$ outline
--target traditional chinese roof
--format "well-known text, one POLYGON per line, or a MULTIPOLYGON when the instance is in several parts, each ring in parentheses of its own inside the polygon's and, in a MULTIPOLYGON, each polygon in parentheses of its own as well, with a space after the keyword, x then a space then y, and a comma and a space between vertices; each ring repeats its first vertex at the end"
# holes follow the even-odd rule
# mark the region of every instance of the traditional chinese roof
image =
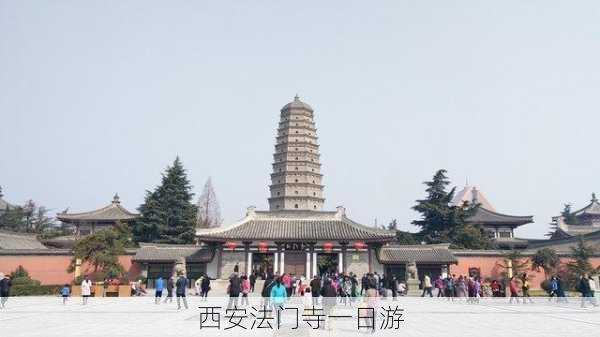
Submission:
POLYGON ((485 225, 499 225, 515 227, 518 226, 533 222, 533 216, 518 216, 508 215, 488 210, 482 207, 479 207, 472 216, 467 219, 468 222, 473 223, 485 225))
POLYGON ((92 211, 80 213, 67 213, 65 212, 57 214, 57 219, 67 223, 78 222, 101 222, 105 221, 108 222, 133 220, 139 217, 139 215, 128 211, 128 210, 121 206, 118 195, 115 195, 111 204, 99 209, 92 211))
POLYGON ((132 260, 139 262, 174 262, 183 258, 188 262, 202 262, 206 263, 211 261, 215 251, 207 248, 209 247, 193 245, 173 245, 149 243, 140 243, 140 246, 132 260))
POLYGON ((430 245, 387 245, 382 247, 379 252, 379 261, 384 264, 403 264, 411 262, 426 264, 451 264, 459 262, 450 250, 448 244, 434 244, 430 245))
POLYGON ((8 232, 0 231, 0 250, 11 250, 34 249, 39 249, 46 250, 47 248, 37 239, 36 235, 20 233, 8 232))
POLYGON ((451 202, 452 205, 459 206, 463 205, 465 202, 469 204, 480 204, 480 207, 484 208, 491 211, 497 211, 494 207, 488 200, 480 190, 473 186, 467 185, 455 195, 451 202))
POLYGON ((596 231, 584 235, 564 237, 565 238, 545 240, 537 242, 531 242, 527 248, 533 251, 543 248, 549 248, 554 250, 560 254, 567 254, 567 255, 571 253, 571 248, 577 246, 579 240, 583 239, 586 245, 595 248, 596 251, 595 256, 600 255, 600 231, 596 231))
POLYGON ((8 209, 10 209, 14 208, 14 206, 6 201, 0 197, 0 212, 2 212, 8 209))
POLYGON ((210 229, 199 229, 196 234, 200 240, 210 242, 261 240, 274 241, 317 241, 321 240, 344 241, 360 240, 366 242, 388 242, 395 239, 395 233, 391 231, 369 227, 359 224, 347 218, 343 207, 338 207, 338 211, 331 212, 325 211, 256 211, 250 207, 246 217, 237 223, 229 226, 210 229))
POLYGON ((600 216, 600 204, 597 199, 595 195, 596 194, 592 194, 592 198, 589 204, 583 208, 572 213, 577 216, 585 215, 589 215, 600 216))

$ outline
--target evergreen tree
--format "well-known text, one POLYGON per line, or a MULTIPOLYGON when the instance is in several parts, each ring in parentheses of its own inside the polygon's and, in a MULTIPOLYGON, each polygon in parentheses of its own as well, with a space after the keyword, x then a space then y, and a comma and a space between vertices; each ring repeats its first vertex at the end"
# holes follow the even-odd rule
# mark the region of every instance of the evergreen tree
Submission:
POLYGON ((590 259, 595 254, 596 250, 591 246, 586 245, 584 240, 581 236, 578 241, 577 246, 571 247, 572 261, 567 263, 567 269, 570 275, 570 279, 575 279, 580 276, 586 273, 591 275, 597 271, 591 264, 590 259))
POLYGON ((195 242, 195 229, 197 209, 191 202, 193 195, 187 175, 178 156, 172 166, 168 167, 162 177, 161 185, 156 187, 153 192, 147 192, 145 203, 139 207, 141 218, 135 223, 133 233, 137 242, 141 241, 178 244, 191 243, 195 242))
POLYGON ((128 236, 124 230, 128 226, 119 225, 115 227, 100 230, 77 241, 72 250, 73 254, 70 264, 67 270, 69 272, 74 272, 77 264, 77 260, 81 260, 82 263, 87 263, 92 266, 95 272, 102 272, 106 276, 119 277, 124 274, 124 269, 118 259, 120 255, 124 255, 126 252, 125 248, 128 241, 128 236))
POLYGON ((560 263, 560 259, 555 250, 550 248, 544 248, 537 250, 535 254, 531 257, 531 270, 538 271, 543 270, 546 279, 559 267, 560 263))
POLYGON ((482 249, 489 247, 489 238, 480 226, 473 224, 467 224, 467 218, 474 213, 479 205, 470 205, 466 203, 462 205, 451 205, 455 190, 453 187, 448 193, 446 189, 450 182, 446 175, 446 170, 441 169, 436 172, 432 180, 424 183, 427 187, 426 191, 427 197, 421 200, 417 200, 417 204, 412 209, 422 214, 421 219, 411 222, 421 228, 420 234, 427 243, 435 243, 450 242, 454 248, 482 249))

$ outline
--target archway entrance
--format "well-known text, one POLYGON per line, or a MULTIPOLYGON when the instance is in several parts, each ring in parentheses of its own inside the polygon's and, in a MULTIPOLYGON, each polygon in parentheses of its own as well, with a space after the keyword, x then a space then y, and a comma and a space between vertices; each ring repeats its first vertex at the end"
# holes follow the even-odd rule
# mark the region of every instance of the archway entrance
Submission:
POLYGON ((338 272, 339 263, 338 260, 338 253, 317 253, 317 267, 320 275, 329 274, 333 274, 338 272))

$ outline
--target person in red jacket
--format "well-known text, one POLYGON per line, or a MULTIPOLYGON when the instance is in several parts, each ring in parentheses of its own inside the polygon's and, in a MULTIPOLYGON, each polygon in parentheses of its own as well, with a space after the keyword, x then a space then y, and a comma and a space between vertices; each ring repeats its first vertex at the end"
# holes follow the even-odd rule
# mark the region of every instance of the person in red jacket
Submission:
POLYGON ((517 278, 514 276, 512 276, 509 283, 510 295, 510 299, 509 303, 512 303, 514 298, 514 301, 515 299, 518 304, 519 302, 519 292, 518 294, 519 284, 517 278))

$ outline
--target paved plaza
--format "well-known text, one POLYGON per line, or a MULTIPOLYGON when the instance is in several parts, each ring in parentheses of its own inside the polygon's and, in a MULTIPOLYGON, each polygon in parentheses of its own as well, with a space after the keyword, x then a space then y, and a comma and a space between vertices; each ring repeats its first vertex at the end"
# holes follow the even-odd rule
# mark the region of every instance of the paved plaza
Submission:
MULTIPOLYGON (((353 308, 341 306, 334 311, 335 315, 347 315, 353 317, 336 319, 334 331, 312 330, 300 316, 298 329, 291 329, 296 325, 293 310, 285 312, 281 329, 250 329, 250 319, 244 320, 247 330, 238 327, 226 330, 229 325, 223 310, 221 314, 221 329, 200 329, 200 306, 227 306, 227 298, 214 297, 203 303, 199 297, 188 296, 189 309, 177 310, 176 302, 156 305, 152 296, 131 298, 90 298, 88 305, 83 306, 80 298, 70 298, 67 305, 63 306, 60 297, 32 297, 10 298, 5 309, 0 310, 0 330, 3 336, 85 336, 89 337, 100 336, 157 336, 161 335, 180 336, 236 336, 242 335, 271 336, 336 336, 363 335, 369 332, 357 330, 357 302, 353 308)), ((579 308, 579 299, 571 298, 568 304, 549 303, 547 299, 537 298, 534 304, 510 304, 504 299, 496 300, 486 299, 477 304, 468 304, 464 300, 450 302, 445 299, 400 298, 396 301, 380 301, 380 307, 398 307, 404 310, 398 330, 378 330, 376 336, 461 336, 477 334, 483 336, 568 336, 575 333, 579 336, 596 336, 600 328, 600 309, 591 307, 579 308)), ((300 298, 295 298, 287 305, 291 308, 300 306, 300 298)), ((260 297, 251 297, 251 304, 260 307, 260 297)), ((379 328, 385 318, 379 314, 376 323, 379 328)))

